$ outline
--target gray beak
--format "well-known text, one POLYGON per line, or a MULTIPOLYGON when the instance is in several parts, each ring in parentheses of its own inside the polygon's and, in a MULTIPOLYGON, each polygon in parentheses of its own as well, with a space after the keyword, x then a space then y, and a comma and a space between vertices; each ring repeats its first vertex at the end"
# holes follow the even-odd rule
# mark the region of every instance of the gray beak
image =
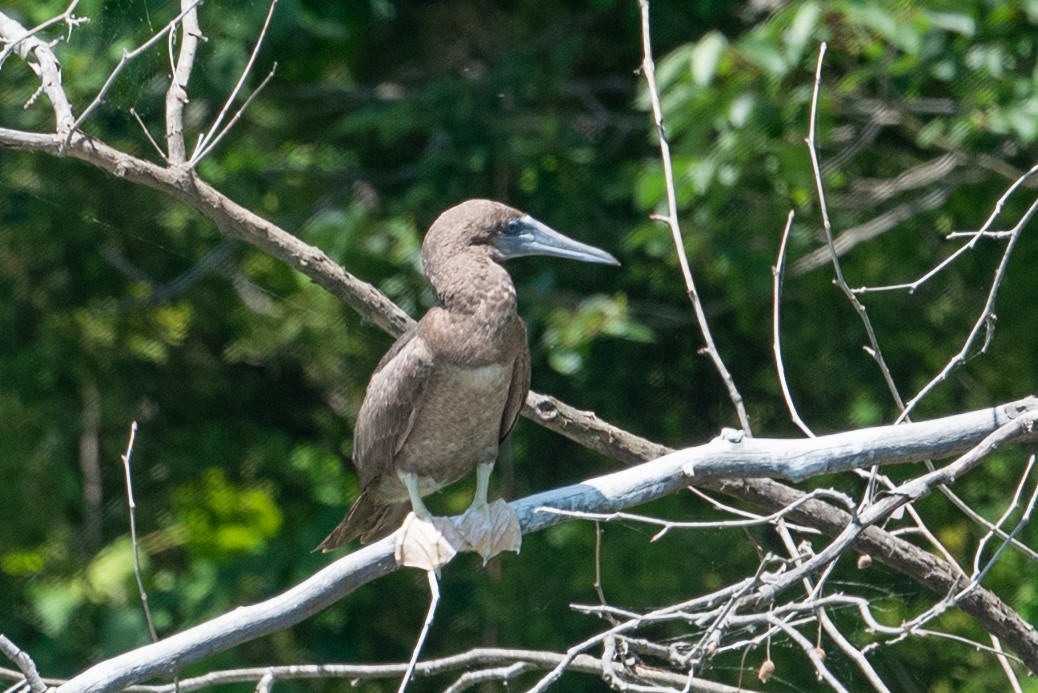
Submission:
POLYGON ((620 264, 612 255, 604 251, 566 237, 542 223, 527 215, 510 221, 497 241, 496 246, 506 259, 524 256, 539 255, 558 257, 593 263, 616 265, 620 264))

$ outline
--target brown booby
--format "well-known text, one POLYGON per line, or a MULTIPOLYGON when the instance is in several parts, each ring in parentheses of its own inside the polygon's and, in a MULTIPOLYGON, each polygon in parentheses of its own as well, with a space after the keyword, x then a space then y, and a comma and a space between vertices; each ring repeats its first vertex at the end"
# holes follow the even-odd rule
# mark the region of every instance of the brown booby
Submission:
MULTIPOLYGON (((421 499, 477 469, 477 485, 474 499, 464 518, 477 517, 476 533, 489 534, 500 518, 491 518, 487 498, 489 479, 500 446, 515 425, 530 386, 530 358, 524 322, 516 312, 516 289, 502 261, 526 255, 546 255, 595 263, 620 264, 609 253, 570 239, 520 211, 490 200, 467 200, 440 215, 429 230, 422 245, 422 267, 439 300, 417 324, 400 337, 379 362, 367 388, 354 430, 353 457, 362 491, 345 518, 317 548, 327 552, 358 538, 365 544, 381 538, 400 527, 409 511, 424 521, 432 517, 421 499)), ((503 545, 491 537, 466 536, 453 546, 472 547, 487 557, 506 548, 517 551, 520 533, 513 513, 508 520, 513 538, 503 545)), ((444 518, 435 528, 454 532, 444 518)), ((498 502, 496 510, 511 513, 505 504, 498 502)))

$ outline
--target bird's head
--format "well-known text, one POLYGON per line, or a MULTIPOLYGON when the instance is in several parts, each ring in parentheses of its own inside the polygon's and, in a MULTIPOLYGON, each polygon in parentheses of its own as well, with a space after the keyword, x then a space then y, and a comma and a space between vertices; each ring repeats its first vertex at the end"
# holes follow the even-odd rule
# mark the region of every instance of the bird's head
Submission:
POLYGON ((439 269, 454 261, 478 253, 498 263, 517 257, 533 255, 551 256, 601 264, 620 265, 618 261, 607 252, 564 236, 528 215, 506 205, 488 200, 477 199, 464 201, 442 213, 432 225, 423 243, 422 260, 426 274, 432 279, 439 269))

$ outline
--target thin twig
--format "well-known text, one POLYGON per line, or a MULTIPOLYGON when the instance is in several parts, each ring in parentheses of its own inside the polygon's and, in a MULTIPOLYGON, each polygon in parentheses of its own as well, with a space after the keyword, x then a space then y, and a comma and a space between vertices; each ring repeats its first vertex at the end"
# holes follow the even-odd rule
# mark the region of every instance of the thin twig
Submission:
POLYGON ((119 62, 113 70, 94 99, 74 123, 66 136, 62 146, 66 148, 71 140, 72 136, 103 102, 118 76, 129 62, 147 50, 168 33, 172 31, 184 16, 200 4, 202 0, 194 0, 188 8, 184 10, 147 41, 131 51, 124 50, 119 62))
POLYGON ((159 146, 134 108, 131 107, 129 112, 135 119, 151 144, 162 159, 166 161, 166 155, 159 146))
POLYGON ((779 251, 773 271, 773 308, 772 312, 773 348, 777 372, 784 399, 793 422, 799 428, 809 437, 814 437, 813 433, 800 416, 793 400, 787 381, 781 345, 781 328, 780 313, 781 297, 787 244, 794 216, 794 211, 790 209, 781 238, 779 251))
POLYGON ((818 104, 821 84, 823 62, 827 47, 827 43, 821 42, 816 66, 809 118, 809 132, 805 141, 808 147, 825 235, 835 274, 835 282, 848 299, 862 321, 870 342, 870 348, 866 351, 876 362, 891 394, 897 404, 899 411, 904 410, 904 404, 883 356, 874 330, 865 308, 857 298, 844 278, 841 264, 834 245, 833 232, 827 205, 816 142, 818 104))
MULTIPOLYGON (((826 608, 819 606, 816 611, 817 620, 822 629, 830 636, 840 650, 854 662, 862 673, 878 693, 891 693, 885 685, 879 675, 867 660, 863 652, 852 644, 835 625, 830 618, 826 608)), ((787 523, 784 519, 776 522, 776 530, 786 549, 793 560, 799 562, 800 556, 787 523)), ((821 593, 821 587, 836 565, 835 561, 830 564, 816 587, 810 577, 805 576, 803 582, 809 600, 821 593)), ((818 635, 819 643, 815 649, 820 650, 821 630, 818 635)))
MULTIPOLYGON (((1020 500, 1028 478, 1035 464, 1035 456, 1031 455, 1012 496, 1001 516, 979 541, 974 555, 973 574, 975 578, 980 575, 981 571, 980 561, 985 547, 995 534, 996 528, 1000 529, 1019 505, 1020 500)), ((1022 519, 1027 519, 1035 501, 1033 494, 1022 519)), ((1034 493, 1038 493, 1037 485, 1034 493)))
POLYGON ((634 521, 664 528, 650 539, 656 541, 669 531, 673 529, 713 530, 751 527, 774 523, 796 509, 801 505, 812 500, 823 498, 838 501, 841 505, 854 507, 851 499, 843 493, 830 489, 820 488, 804 494, 793 503, 774 513, 764 516, 754 515, 746 519, 738 520, 697 521, 689 522, 666 520, 650 516, 624 512, 600 513, 559 509, 546 506, 537 507, 536 511, 578 519, 590 520, 597 522, 634 521))
POLYGON ((989 634, 992 644, 992 646, 996 653, 996 658, 1006 677, 1014 693, 1023 693, 1023 690, 1015 671, 1013 669, 1006 654, 1002 648, 1001 641, 993 635, 989 634))
POLYGON ((238 81, 209 130, 199 139, 188 163, 188 168, 194 168, 199 162, 235 124, 242 113, 256 95, 274 75, 276 65, 235 115, 223 131, 218 131, 231 105, 243 86, 252 69, 259 51, 263 43, 277 4, 279 0, 271 0, 267 15, 251 54, 240 76, 238 81))
MULTIPOLYGON (((593 587, 599 599, 599 603, 603 606, 607 605, 602 582, 601 564, 602 554, 602 542, 603 528, 601 522, 596 521, 595 526, 595 548, 594 555, 595 577, 593 587)), ((612 625, 617 625, 616 620, 610 615, 606 616, 612 625)))
POLYGON ((137 422, 133 421, 131 425, 127 448, 121 459, 124 468, 128 505, 135 574, 141 600, 152 642, 157 642, 158 638, 150 608, 147 593, 144 585, 139 554, 139 544, 136 525, 136 507, 132 488, 131 457, 137 430, 137 422))
POLYGON ((743 399, 720 355, 712 336, 704 309, 693 279, 685 251, 682 234, 678 220, 676 195, 670 150, 663 121, 662 109, 656 81, 651 45, 648 0, 638 0, 641 13, 643 52, 642 70, 648 90, 658 137, 666 186, 668 213, 666 217, 653 217, 666 223, 671 231, 688 296, 692 304, 706 346, 705 350, 712 360, 728 391, 729 397, 735 407, 743 432, 748 436, 752 436, 752 430, 743 399))
POLYGON ((918 393, 905 404, 897 422, 904 420, 918 403, 953 372, 966 363, 968 354, 981 334, 985 334, 985 340, 976 353, 980 354, 985 352, 991 340, 996 319, 994 306, 1012 254, 1025 226, 1038 211, 1038 199, 1036 199, 1013 228, 1012 232, 995 272, 984 306, 959 352, 949 359, 942 370, 920 389, 918 393))
POLYGON ((202 150, 198 152, 198 147, 202 146, 202 140, 201 138, 196 146, 196 152, 188 163, 189 168, 194 168, 212 149, 216 147, 223 138, 233 127, 238 121, 251 103, 262 91, 276 73, 277 63, 274 63, 270 71, 267 75, 236 112, 225 128, 202 150))
POLYGON ((438 581, 435 570, 429 570, 427 574, 430 592, 430 602, 420 635, 413 650, 412 655, 398 689, 398 693, 404 693, 408 684, 414 673, 418 658, 433 621, 440 596, 438 581))
POLYGON ((444 689, 443 693, 461 693, 477 685, 495 681, 503 682, 507 688, 508 682, 517 675, 533 667, 527 662, 516 662, 506 666, 489 668, 476 671, 465 672, 453 683, 444 689))
POLYGON ((874 287, 862 287, 854 290, 858 293, 881 292, 887 291, 906 290, 909 294, 914 293, 917 289, 949 266, 963 254, 974 248, 980 238, 1010 238, 1015 235, 1015 230, 989 231, 991 227, 1002 212, 1009 197, 1025 183, 1031 177, 1038 173, 1038 164, 1036 164, 1022 174, 1008 187, 1006 191, 997 201, 991 213, 979 229, 972 231, 953 232, 948 234, 947 238, 967 237, 971 239, 927 272, 912 282, 874 287))
POLYGON ((37 25, 18 38, 8 41, 6 46, 0 53, 0 68, 21 43, 52 26, 62 22, 66 23, 70 33, 73 27, 89 22, 89 18, 83 17, 76 17, 73 13, 81 0, 73 0, 65 11, 37 25))

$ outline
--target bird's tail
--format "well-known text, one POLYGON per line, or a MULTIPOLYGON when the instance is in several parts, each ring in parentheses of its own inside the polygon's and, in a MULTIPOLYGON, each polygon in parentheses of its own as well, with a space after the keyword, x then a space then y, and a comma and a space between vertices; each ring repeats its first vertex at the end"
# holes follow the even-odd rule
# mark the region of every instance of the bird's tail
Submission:
POLYGON ((359 537, 362 543, 367 544, 382 538, 400 527, 404 518, 410 510, 409 502, 385 504, 377 502, 368 491, 363 491, 350 509, 347 515, 315 549, 324 552, 332 551, 359 537))

